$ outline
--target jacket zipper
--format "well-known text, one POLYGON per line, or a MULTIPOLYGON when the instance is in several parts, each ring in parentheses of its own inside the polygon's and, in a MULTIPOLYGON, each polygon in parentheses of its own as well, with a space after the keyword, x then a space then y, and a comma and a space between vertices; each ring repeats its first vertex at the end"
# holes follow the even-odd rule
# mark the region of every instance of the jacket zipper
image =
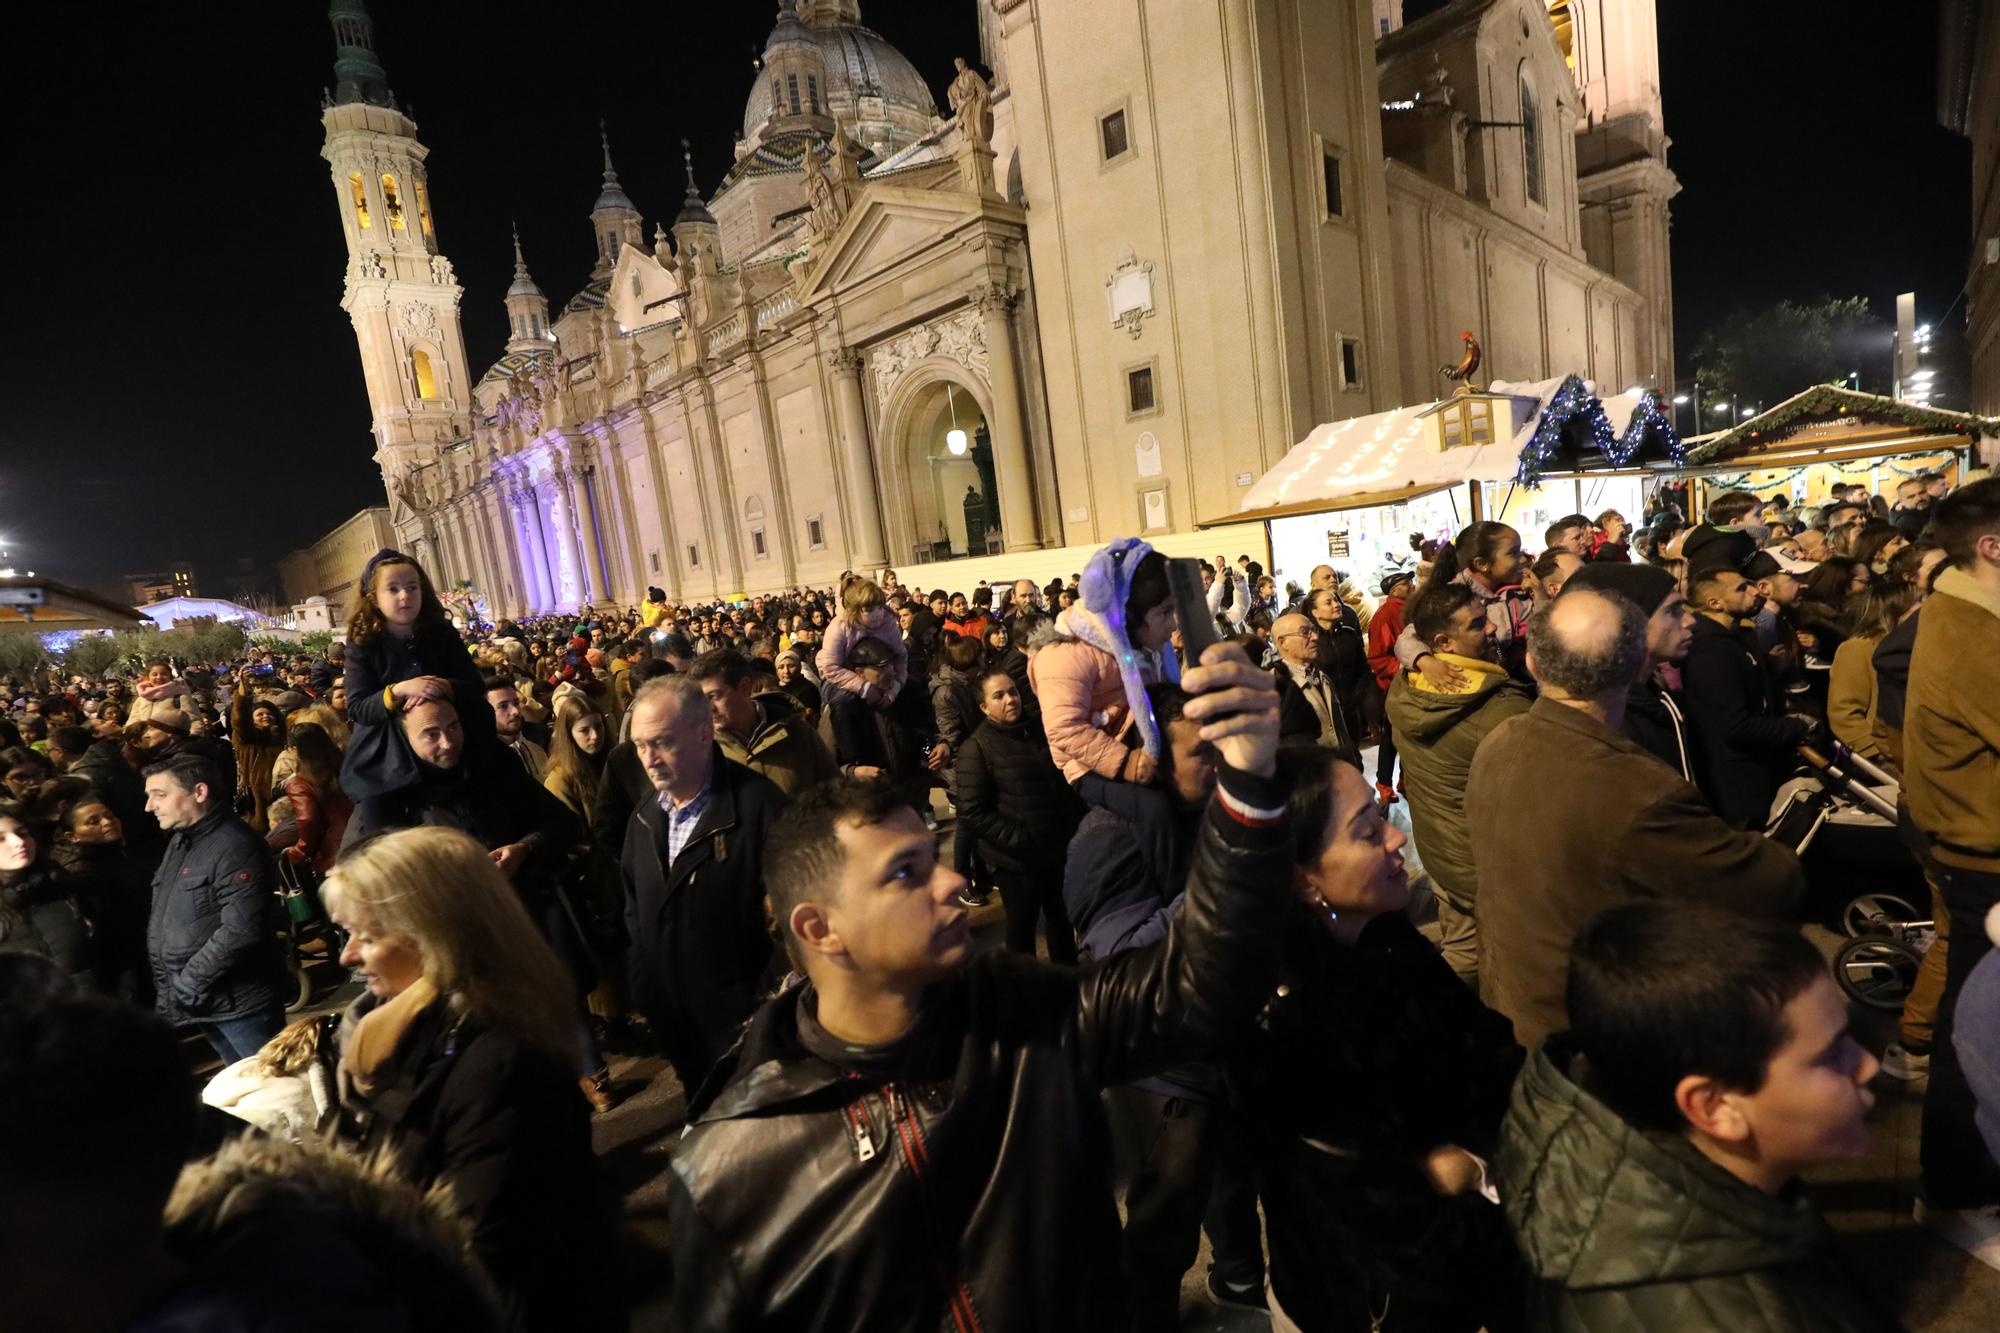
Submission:
MULTIPOLYGON (((884 1085, 883 1093, 891 1124, 895 1128, 905 1162, 916 1179, 925 1198, 929 1197, 928 1154, 922 1131, 909 1099, 898 1096, 895 1083, 884 1085)), ((970 1292, 938 1253, 940 1274, 948 1289, 948 1302, 955 1327, 962 1333, 980 1333, 982 1327, 972 1303, 970 1292)))

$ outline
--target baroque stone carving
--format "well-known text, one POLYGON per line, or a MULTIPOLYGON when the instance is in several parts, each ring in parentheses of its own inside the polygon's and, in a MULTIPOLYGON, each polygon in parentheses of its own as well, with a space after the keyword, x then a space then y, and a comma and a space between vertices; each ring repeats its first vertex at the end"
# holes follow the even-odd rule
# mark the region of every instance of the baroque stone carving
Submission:
POLYGON ((868 359, 876 380, 878 401, 886 402, 897 383, 913 364, 933 356, 946 356, 990 383, 989 353, 980 316, 976 307, 963 307, 944 318, 927 323, 869 351, 868 359))
POLYGON ((399 307, 400 318, 408 336, 415 339, 436 340, 440 337, 435 309, 427 303, 413 300, 399 307))
POLYGON ((1129 245, 1120 257, 1120 261, 1106 280, 1107 300, 1111 321, 1114 325, 1122 326, 1135 341, 1142 332, 1141 323, 1154 309, 1152 261, 1139 261, 1129 245))

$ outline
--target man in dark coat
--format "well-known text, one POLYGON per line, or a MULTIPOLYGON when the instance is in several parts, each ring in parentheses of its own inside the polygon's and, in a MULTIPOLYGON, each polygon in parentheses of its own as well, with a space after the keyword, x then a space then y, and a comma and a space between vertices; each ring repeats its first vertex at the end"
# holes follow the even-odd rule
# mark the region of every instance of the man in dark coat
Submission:
POLYGON ((1214 730, 1221 788, 1202 816, 1182 907, 1158 943, 1075 969, 1044 966, 1005 951, 973 952, 960 887, 919 816, 884 785, 845 781, 807 792, 778 824, 767 876, 774 913, 809 978, 760 1009, 739 1047, 691 1105, 668 1185, 678 1328, 1100 1330, 1130 1325, 1117 1263, 1119 1218, 1104 1172, 1108 1148, 1099 1090, 1214 1051, 1251 1017, 1275 981, 1293 841, 1275 768, 1275 688, 1235 647, 1220 644, 1183 681, 1197 697, 1188 720, 1214 730))
POLYGON ((1753 640, 1740 623, 1755 611, 1760 598, 1745 576, 1734 568, 1716 567, 1691 576, 1689 592, 1698 615, 1681 673, 1685 700, 1693 724, 1700 736, 1704 767, 1696 776, 1717 814, 1737 828, 1763 830, 1782 775, 1796 763, 1797 748, 1812 729, 1811 720, 1779 712, 1770 676, 1753 640))
MULTIPOLYGON (((1231 1304, 1260 1303, 1264 1273, 1256 1215, 1256 1194, 1229 1112, 1219 1066, 1191 1062, 1108 1091, 1106 1101, 1119 1158, 1134 1164, 1127 1183, 1123 1257, 1134 1330, 1173 1325, 1182 1276, 1198 1255, 1201 1231, 1208 1233, 1213 1251, 1210 1291, 1231 1304)), ((1188 696, 1175 685, 1155 685, 1147 692, 1161 735, 1160 788, 1105 782, 1073 838, 1062 878, 1064 900, 1087 954, 1102 961, 1147 947, 1166 937, 1181 907, 1206 809, 1218 781, 1214 750, 1186 710, 1188 696)))
POLYGON ((1542 693, 1528 712, 1503 722, 1488 735, 1473 759, 1464 801, 1473 845, 1479 851, 1480 995, 1514 1023, 1517 1036, 1529 1050, 1564 1023, 1562 999, 1571 938, 1584 923, 1603 908, 1638 899, 1704 900, 1729 904, 1741 911, 1776 915, 1790 910, 1804 891, 1804 875, 1792 851, 1763 837, 1729 827, 1674 771, 1621 732, 1626 694, 1647 667, 1646 618, 1630 599, 1592 588, 1569 590, 1530 621, 1529 664, 1542 693), (1565 790, 1589 793, 1587 816, 1549 821, 1522 818, 1524 792, 1559 775, 1565 790))
POLYGON ((226 1065, 253 1055, 283 1026, 281 989, 284 967, 279 945, 275 871, 270 851, 258 835, 231 812, 233 789, 207 757, 189 751, 152 765, 145 772, 146 807, 171 836, 154 879, 147 941, 158 1010, 172 1021, 196 1025, 226 1065))
POLYGON ((691 676, 674 675, 647 682, 633 698, 630 742, 657 795, 640 801, 627 826, 620 863, 632 993, 691 1098, 776 980, 763 879, 763 849, 785 799, 776 783, 724 757, 714 739, 711 706, 691 676))

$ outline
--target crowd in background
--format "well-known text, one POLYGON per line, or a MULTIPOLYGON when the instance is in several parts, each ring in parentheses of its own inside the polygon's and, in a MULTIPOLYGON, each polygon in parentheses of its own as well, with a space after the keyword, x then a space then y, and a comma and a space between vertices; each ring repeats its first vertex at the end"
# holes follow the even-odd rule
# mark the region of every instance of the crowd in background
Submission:
POLYGON ((1938 1232, 2000 1268, 2000 990, 1986 920, 2000 898, 2000 482, 1915 474, 1884 496, 1838 485, 1824 504, 1716 490, 1690 523, 1685 490, 1663 489, 1636 526, 1617 512, 1424 535, 1366 578, 1323 565, 1288 584, 1247 556, 1202 561, 1206 652, 1192 654, 1160 553, 1119 540, 1066 580, 916 590, 892 572, 728 603, 602 608, 488 625, 455 623, 416 560, 378 553, 334 648, 0 682, 0 1290, 76 1329, 282 1326, 288 1293, 272 1271, 315 1249, 326 1326, 612 1328, 653 1279, 628 1271, 591 1148, 590 1117, 619 1105, 613 1057, 657 1052, 687 1097, 671 1182, 676 1328, 1171 1328, 1205 1231, 1210 1297, 1300 1329, 1894 1328, 1795 1191, 1800 1172, 1865 1151, 1871 1078, 1925 1079, 1922 1213, 1938 1232), (1938 933, 1887 1050, 1864 1050, 1800 918, 1819 884, 1768 827, 1804 749, 1860 755, 1899 781, 1899 846, 1927 882, 1938 933), (307 928, 365 985, 346 1012, 285 1024, 307 928), (197 1100, 173 1030, 200 1035, 221 1065, 197 1100), (998 895, 1005 947, 973 950, 969 921, 998 895), (1410 843, 1437 925, 1414 925, 1410 843))

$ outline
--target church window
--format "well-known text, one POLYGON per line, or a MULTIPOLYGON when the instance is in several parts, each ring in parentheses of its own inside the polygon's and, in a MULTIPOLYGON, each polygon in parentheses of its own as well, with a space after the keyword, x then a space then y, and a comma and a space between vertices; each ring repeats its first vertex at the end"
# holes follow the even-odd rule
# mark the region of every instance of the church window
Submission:
POLYGON ((649 556, 650 568, 652 573, 657 574, 661 572, 661 567, 659 554, 657 550, 649 550, 649 556))
POLYGON ((410 354, 411 366, 419 399, 433 399, 438 396, 432 365, 428 354, 423 348, 412 349, 410 354))
POLYGON ((1130 151, 1130 145, 1126 112, 1121 108, 1100 117, 1100 134, 1103 160, 1109 162, 1130 151))
POLYGON ((806 528, 809 548, 817 550, 825 548, 825 538, 822 518, 818 516, 811 516, 806 521, 806 528))
POLYGON ((1548 11, 1549 19, 1554 28, 1556 41, 1573 76, 1577 67, 1574 22, 1570 0, 1550 0, 1548 11))
POLYGON ((1151 364, 1127 370, 1126 375, 1126 387, 1128 403, 1127 415, 1138 415, 1155 411, 1157 404, 1154 368, 1151 364))
POLYGON ((1358 339, 1342 335, 1339 339, 1340 365, 1340 388, 1347 390, 1357 390, 1363 386, 1361 371, 1361 345, 1358 339))
POLYGON ((809 74, 807 78, 808 100, 809 109, 815 115, 819 114, 820 109, 816 76, 809 74))
POLYGON ((1344 193, 1342 171, 1342 158, 1338 150, 1322 143, 1323 218, 1336 219, 1344 217, 1344 193))
POLYGON ((397 231, 407 231, 406 223, 396 178, 393 173, 383 173, 381 181, 385 210, 391 229, 397 231))
POLYGON ((800 114, 801 107, 797 73, 788 73, 786 77, 790 108, 793 115, 800 114))
POLYGON ((1524 76, 1519 84, 1522 128, 1523 161, 1526 195, 1529 201, 1539 205, 1545 202, 1542 143, 1539 108, 1534 99, 1533 89, 1524 76))
POLYGON ((762 527, 750 528, 750 534, 754 557, 759 559, 768 558, 768 546, 765 531, 762 527))
POLYGON ((619 256, 620 242, 617 231, 608 231, 604 236, 604 248, 606 256, 614 264, 619 256))
POLYGON ((634 273, 631 277, 631 295, 635 298, 642 296, 642 285, 641 280, 638 274, 634 273))
POLYGON ((688 563, 690 568, 700 568, 700 558, 698 544, 689 543, 687 547, 688 563))
POLYGON ((433 238, 433 230, 428 201, 427 188, 424 181, 416 180, 415 185, 421 232, 427 240, 433 238))
POLYGON ((349 184, 358 227, 362 230, 370 229, 372 224, 363 178, 359 170, 349 174, 349 184))

